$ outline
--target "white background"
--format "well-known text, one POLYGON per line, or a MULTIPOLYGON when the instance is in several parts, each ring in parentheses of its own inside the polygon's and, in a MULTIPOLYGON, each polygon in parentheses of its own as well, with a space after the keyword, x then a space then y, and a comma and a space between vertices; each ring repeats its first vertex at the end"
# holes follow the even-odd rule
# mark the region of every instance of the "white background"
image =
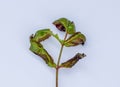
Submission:
MULTIPOLYGON (((88 56, 80 61, 71 69, 61 69, 59 77, 59 87, 120 87, 120 29, 120 0, 0 0, 0 87, 55 87, 55 70, 47 66, 42 59, 35 55, 29 51, 29 36, 33 33, 40 29, 49 28, 54 32, 59 34, 62 39, 64 34, 57 30, 52 24, 53 21, 61 17, 65 17, 75 22, 77 31, 80 31, 86 35, 87 40, 85 46, 79 46, 75 47, 65 48, 61 61, 62 62, 74 56, 77 52, 84 53, 88 56)), ((54 38, 50 38, 44 42, 44 46, 48 51, 54 58, 56 63, 57 59, 60 47, 58 42, 54 38)))

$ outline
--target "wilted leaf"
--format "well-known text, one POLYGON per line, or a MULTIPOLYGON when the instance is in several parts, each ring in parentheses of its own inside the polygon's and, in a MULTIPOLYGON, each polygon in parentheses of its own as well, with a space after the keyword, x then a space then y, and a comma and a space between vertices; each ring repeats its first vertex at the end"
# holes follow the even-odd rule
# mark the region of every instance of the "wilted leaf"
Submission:
POLYGON ((83 45, 85 43, 86 39, 86 37, 82 34, 79 32, 77 32, 75 33, 67 39, 64 43, 64 44, 66 47, 75 46, 81 44, 83 45))
POLYGON ((42 58, 46 63, 47 65, 48 63, 48 66, 52 67, 56 67, 56 64, 55 64, 53 59, 49 54, 44 48, 45 47, 41 46, 43 45, 33 40, 34 38, 35 37, 31 37, 30 40, 31 45, 30 48, 31 51, 42 58))
POLYGON ((42 30, 38 30, 33 37, 34 37, 33 40, 37 42, 40 42, 50 37, 52 33, 50 30, 51 29, 44 29, 42 30))
POLYGON ((69 34, 74 34, 75 32, 75 27, 74 23, 69 20, 65 18, 61 18, 57 20, 52 23, 61 31, 67 32, 69 34))
POLYGON ((83 54, 77 53, 74 57, 65 62, 60 65, 60 67, 66 68, 70 68, 74 66, 79 60, 80 59, 81 59, 87 55, 83 54))

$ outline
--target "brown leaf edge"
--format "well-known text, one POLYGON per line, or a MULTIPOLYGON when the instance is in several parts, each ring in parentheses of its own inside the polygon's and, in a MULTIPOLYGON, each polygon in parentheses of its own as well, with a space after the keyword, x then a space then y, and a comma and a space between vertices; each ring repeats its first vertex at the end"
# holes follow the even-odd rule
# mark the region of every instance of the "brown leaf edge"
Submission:
POLYGON ((74 66, 78 61, 86 56, 84 53, 80 54, 82 53, 77 53, 74 57, 65 62, 60 65, 60 68, 70 68, 74 66))

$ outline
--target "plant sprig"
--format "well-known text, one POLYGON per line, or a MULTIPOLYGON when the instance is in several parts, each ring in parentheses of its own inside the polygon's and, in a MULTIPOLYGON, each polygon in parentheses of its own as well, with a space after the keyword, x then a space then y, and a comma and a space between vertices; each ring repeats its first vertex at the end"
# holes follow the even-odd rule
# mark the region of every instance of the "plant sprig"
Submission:
POLYGON ((32 34, 30 38, 30 44, 31 42, 30 49, 30 50, 44 60, 48 66, 49 66, 56 69, 56 87, 58 87, 58 81, 59 69, 62 68, 70 68, 74 66, 79 60, 86 56, 84 53, 80 54, 82 53, 78 53, 70 59, 65 62, 64 62, 60 64, 61 57, 63 50, 64 46, 66 47, 70 47, 79 45, 81 45, 79 44, 84 45, 85 41, 86 41, 86 37, 80 32, 76 32, 75 26, 74 22, 72 22, 69 20, 65 18, 61 18, 57 20, 52 23, 56 26, 56 28, 59 30, 63 32, 65 32, 65 34, 64 39, 60 39, 58 35, 59 34, 54 34, 50 29, 46 29, 38 30, 35 34, 35 35, 32 34), (53 58, 47 51, 41 43, 43 41, 49 38, 50 37, 52 36, 60 43, 61 47, 58 57, 58 59, 57 63, 55 63, 53 58), (70 34, 70 37, 68 37, 68 34, 70 34))

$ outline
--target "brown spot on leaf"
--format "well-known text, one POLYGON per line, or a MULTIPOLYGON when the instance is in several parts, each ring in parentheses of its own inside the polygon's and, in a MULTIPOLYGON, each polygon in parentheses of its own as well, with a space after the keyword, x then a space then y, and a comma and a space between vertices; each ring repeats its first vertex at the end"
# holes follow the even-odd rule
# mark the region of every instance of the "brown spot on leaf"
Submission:
POLYGON ((53 24, 57 27, 56 28, 60 30, 61 31, 65 32, 65 28, 62 24, 54 22, 53 24))
POLYGON ((83 54, 77 53, 74 57, 63 63, 62 63, 60 67, 70 68, 76 64, 79 60, 86 56, 83 52, 83 54))

